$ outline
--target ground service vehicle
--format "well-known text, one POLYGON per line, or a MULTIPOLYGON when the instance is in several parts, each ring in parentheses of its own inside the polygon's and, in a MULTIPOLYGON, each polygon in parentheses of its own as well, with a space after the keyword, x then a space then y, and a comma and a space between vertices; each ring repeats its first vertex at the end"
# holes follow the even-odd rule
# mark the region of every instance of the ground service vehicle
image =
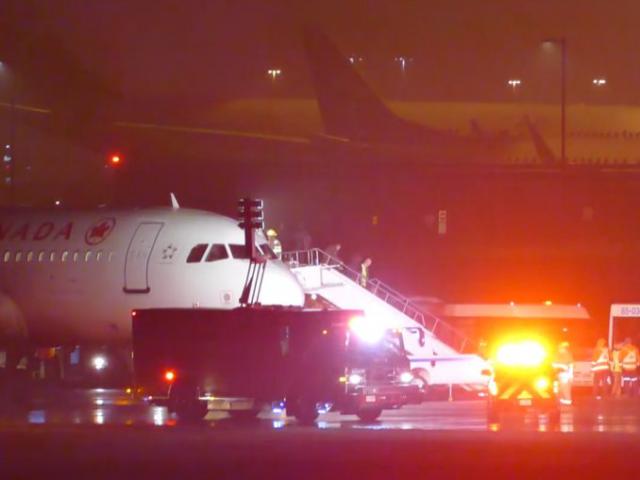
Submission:
POLYGON ((493 377, 489 384, 488 409, 488 422, 498 422, 502 413, 509 411, 524 411, 530 409, 534 409, 549 416, 550 421, 559 421, 559 408, 557 396, 558 386, 554 369, 552 363, 552 354, 541 341, 526 338, 512 340, 499 343, 492 353, 493 377))
POLYGON ((636 344, 640 343, 640 303, 628 304, 612 304, 610 308, 608 342, 611 349, 615 344, 623 342, 627 338, 631 339, 636 344))
POLYGON ((322 411, 334 410, 344 414, 356 414, 360 419, 370 421, 376 419, 383 409, 397 408, 408 402, 419 402, 420 394, 413 381, 401 336, 398 332, 376 328, 376 323, 368 322, 362 311, 305 311, 293 308, 244 307, 232 310, 192 309, 159 309, 137 310, 132 313, 133 333, 134 373, 137 386, 142 387, 150 401, 166 405, 181 418, 200 419, 210 410, 225 410, 235 417, 254 418, 265 405, 282 408, 302 422, 313 422, 322 411))
MULTIPOLYGON (((588 310, 582 304, 559 304, 547 301, 539 304, 522 304, 513 302, 504 304, 448 304, 444 306, 442 315, 457 328, 466 333, 470 338, 482 339, 481 346, 494 344, 496 340, 502 340, 506 334, 511 335, 515 332, 544 340, 545 345, 557 346, 562 342, 569 342, 574 361, 572 383, 574 388, 592 388, 591 360, 594 345, 601 332, 602 325, 592 318, 588 310)), ((484 348, 480 348, 479 354, 486 355, 484 348)))

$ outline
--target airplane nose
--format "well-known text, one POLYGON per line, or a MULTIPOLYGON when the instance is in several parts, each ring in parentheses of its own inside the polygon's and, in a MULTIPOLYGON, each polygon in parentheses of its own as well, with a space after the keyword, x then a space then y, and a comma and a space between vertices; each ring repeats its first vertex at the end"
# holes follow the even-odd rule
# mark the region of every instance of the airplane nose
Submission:
POLYGON ((285 264, 279 261, 273 260, 269 260, 266 266, 262 288, 260 293, 259 302, 264 305, 304 306, 304 292, 302 287, 294 275, 285 264))

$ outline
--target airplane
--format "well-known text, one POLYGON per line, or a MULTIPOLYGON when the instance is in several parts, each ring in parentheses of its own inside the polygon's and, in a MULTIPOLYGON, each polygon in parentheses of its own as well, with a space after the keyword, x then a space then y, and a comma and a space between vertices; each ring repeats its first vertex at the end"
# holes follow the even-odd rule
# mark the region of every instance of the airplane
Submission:
MULTIPOLYGON (((82 177, 100 178, 105 159, 114 151, 131 152, 131 157, 198 158, 210 160, 213 152, 224 151, 227 158, 247 156, 247 147, 256 162, 264 158, 293 159, 296 163, 306 154, 330 157, 334 150, 339 158, 373 158, 396 162, 405 159, 425 165, 504 165, 558 167, 561 161, 552 147, 558 143, 557 106, 515 103, 423 102, 389 102, 378 96, 356 69, 323 32, 308 28, 304 35, 307 57, 318 99, 250 99, 203 103, 196 108, 164 108, 123 98, 118 89, 109 85, 98 75, 82 66, 55 36, 17 31, 10 34, 22 40, 19 45, 32 45, 48 53, 47 60, 9 49, 0 51, 25 79, 45 78, 44 72, 53 67, 60 81, 31 86, 53 104, 31 106, 20 103, 17 108, 19 120, 35 127, 22 127, 20 138, 29 138, 50 152, 57 162, 28 157, 39 148, 18 148, 18 173, 25 188, 30 188, 27 198, 50 194, 52 177, 66 185, 54 188, 65 193, 82 177), (73 139, 74 150, 52 139, 61 134, 73 139), (67 102, 69 84, 73 86, 75 102, 67 102), (86 161, 64 163, 64 159, 72 156, 86 161), (51 175, 52 167, 66 174, 59 177, 51 175), (49 134, 35 133, 37 129, 49 130, 49 134), (526 114, 536 122, 522 121, 526 114)), ((637 152, 640 140, 637 108, 620 106, 589 106, 569 104, 567 110, 567 164, 572 165, 632 167, 640 162, 637 152)), ((0 100, 0 118, 10 110, 9 102, 0 100)), ((94 203, 105 203, 106 194, 94 203)), ((0 132, 9 131, 2 124, 0 132)))
POLYGON ((465 136, 452 132, 441 130, 403 118, 393 113, 364 80, 349 61, 330 40, 324 32, 312 27, 307 27, 304 32, 304 43, 320 110, 327 138, 366 145, 387 146, 399 146, 398 152, 409 149, 420 155, 425 162, 459 162, 474 163, 481 160, 487 162, 500 155, 508 143, 504 141, 487 141, 484 136, 474 135, 465 136))
MULTIPOLYGON (((246 181, 247 175, 236 165, 247 164, 261 184, 245 186, 244 190, 262 189, 261 196, 289 190, 291 182, 283 180, 293 171, 302 172, 310 179, 347 167, 352 171, 369 164, 380 170, 402 171, 395 167, 406 159, 409 167, 425 170, 472 165, 483 169, 486 164, 518 174, 529 169, 559 171, 557 105, 536 105, 520 103, 396 102, 380 98, 324 34, 318 34, 307 55, 312 71, 316 71, 317 99, 251 99, 231 100, 220 103, 206 102, 174 119, 175 108, 162 112, 140 105, 132 108, 132 98, 120 99, 100 82, 100 77, 86 74, 60 44, 47 38, 47 53, 67 60, 60 62, 67 73, 46 96, 61 99, 56 103, 31 106, 19 103, 16 116, 28 125, 19 127, 13 191, 0 184, 0 204, 49 205, 59 198, 65 203, 88 206, 112 202, 113 198, 137 195, 130 203, 154 205, 167 188, 183 188, 174 178, 178 161, 185 189, 193 190, 188 177, 233 165, 229 184, 246 181), (135 168, 137 173, 153 170, 167 183, 147 195, 153 199, 140 199, 140 189, 121 180, 135 168), (57 84, 73 85, 85 109, 66 105, 63 94, 53 90, 57 84), (103 168, 112 152, 120 152, 124 160, 118 171, 103 168), (328 73, 332 63, 339 66, 335 72, 328 73)), ((640 164, 640 109, 622 106, 589 106, 570 104, 567 108, 567 165, 627 172, 640 164)), ((21 66, 22 78, 41 79, 52 61, 43 66, 33 59, 21 66)), ((0 102, 0 146, 3 142, 10 104, 0 102)), ((220 197, 208 199, 217 202, 234 192, 218 190, 220 197)), ((16 32, 26 41, 29 33, 16 32)), ((41 46, 42 40, 34 39, 30 42, 41 46)))
MULTIPOLYGON (((316 95, 316 99, 241 99, 229 101, 211 110, 210 121, 220 134, 222 126, 238 132, 260 132, 264 137, 283 142, 332 144, 340 148, 358 149, 372 155, 383 155, 395 160, 406 158, 418 160, 424 164, 495 164, 558 167, 562 162, 554 148, 560 142, 559 109, 557 105, 516 102, 463 102, 385 101, 374 91, 355 66, 323 32, 315 28, 307 28, 304 32, 304 45, 316 95)), ((567 104, 567 162, 569 166, 632 167, 639 164, 640 128, 638 121, 640 110, 636 106, 567 104)))
POLYGON ((347 151, 357 150, 395 160, 408 159, 428 163, 455 165, 460 164, 499 163, 517 147, 526 146, 533 156, 535 152, 528 136, 514 137, 506 129, 496 133, 480 132, 477 120, 471 120, 472 134, 462 135, 453 131, 438 129, 405 118, 393 112, 371 88, 353 66, 324 33, 314 29, 305 29, 304 36, 306 54, 316 94, 316 102, 310 107, 319 109, 321 122, 308 128, 312 115, 303 101, 276 100, 272 109, 267 101, 227 102, 212 109, 206 126, 183 125, 169 123, 117 120, 112 125, 122 139, 134 131, 140 136, 157 133, 234 139, 246 143, 256 141, 298 146, 302 145, 311 150, 328 144, 347 151), (286 114, 286 104, 301 106, 286 114))
MULTIPOLYGON (((230 309, 238 307, 250 263, 244 248, 244 232, 233 219, 210 212, 180 208, 174 196, 172 207, 119 210, 99 209, 84 211, 62 210, 0 209, 0 345, 6 346, 6 365, 10 364, 32 346, 48 346, 100 345, 127 346, 131 337, 131 313, 133 309, 155 307, 210 308, 230 309)), ((257 248, 267 258, 262 287, 257 301, 264 305, 303 306, 304 293, 296 278, 283 263, 274 256, 263 233, 258 231, 256 238, 257 248)))
MULTIPOLYGON (((133 130, 139 135, 154 131, 158 132, 235 139, 241 142, 254 140, 290 144, 309 144, 319 139, 323 141, 338 141, 341 146, 402 146, 400 150, 382 150, 383 154, 403 152, 419 156, 423 162, 454 163, 488 162, 502 157, 504 148, 514 143, 506 134, 461 135, 408 120, 394 113, 374 92, 330 39, 320 30, 309 27, 303 30, 303 39, 323 124, 323 133, 310 136, 293 132, 273 132, 268 125, 260 125, 255 128, 235 127, 236 112, 222 104, 208 112, 200 107, 190 115, 191 121, 184 124, 175 124, 176 112, 184 112, 184 106, 176 108, 163 101, 172 113, 173 121, 167 121, 157 104, 131 99, 124 100, 119 87, 110 85, 96 73, 88 69, 55 36, 45 32, 29 33, 20 30, 10 21, 5 21, 2 36, 7 39, 4 45, 15 43, 7 40, 20 40, 17 49, 0 47, 0 58, 7 59, 9 65, 50 104, 46 107, 37 107, 34 112, 19 104, 19 113, 23 119, 40 125, 44 122, 59 135, 80 137, 83 143, 104 153, 118 143, 123 149, 130 140, 126 131, 133 130), (35 81, 49 71, 55 72, 56 81, 43 83, 35 81), (27 48, 35 48, 48 54, 34 57, 27 48), (69 98, 69 88, 75 93, 69 98), (158 114, 165 119, 158 121, 158 114)), ((9 110, 9 102, 0 102, 0 109, 9 110)), ((287 124, 295 127, 303 118, 287 124)), ((258 119, 265 115, 248 112, 258 119)))
MULTIPOLYGON (((195 126, 132 121, 120 121, 113 123, 117 130, 130 130, 142 135, 156 131, 164 134, 224 137, 247 143, 253 141, 297 146, 311 150, 329 145, 340 151, 361 152, 373 158, 416 161, 426 165, 510 165, 552 167, 564 166, 553 146, 559 143, 558 109, 556 105, 518 103, 424 102, 387 102, 377 95, 352 63, 321 30, 306 27, 303 36, 305 51, 316 95, 316 99, 245 99, 228 101, 211 108, 207 117, 207 125, 195 126)), ((568 151, 567 162, 569 166, 630 167, 640 162, 637 152, 640 135, 637 119, 640 114, 637 107, 625 106, 569 104, 567 108, 568 130, 568 151)))

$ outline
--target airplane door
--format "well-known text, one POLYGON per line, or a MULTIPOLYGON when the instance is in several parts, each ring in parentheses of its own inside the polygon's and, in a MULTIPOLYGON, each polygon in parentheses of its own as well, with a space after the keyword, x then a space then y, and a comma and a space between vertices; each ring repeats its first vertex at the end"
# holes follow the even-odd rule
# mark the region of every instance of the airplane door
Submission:
POLYGON ((149 293, 150 289, 148 277, 148 265, 151 253, 159 233, 163 226, 163 223, 155 222, 144 222, 139 224, 128 247, 125 265, 124 286, 123 290, 127 293, 149 293))

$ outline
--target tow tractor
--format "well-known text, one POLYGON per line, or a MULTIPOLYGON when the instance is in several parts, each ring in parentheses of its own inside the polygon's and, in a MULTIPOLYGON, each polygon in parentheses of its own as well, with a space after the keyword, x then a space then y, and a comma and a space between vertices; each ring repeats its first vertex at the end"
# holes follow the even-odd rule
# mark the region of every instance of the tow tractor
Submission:
POLYGON ((556 379, 557 375, 552 364, 552 356, 545 344, 537 339, 523 338, 519 338, 498 343, 491 355, 492 370, 485 372, 492 377, 489 382, 489 392, 487 410, 487 418, 490 423, 499 422, 502 414, 509 411, 522 413, 532 409, 549 416, 549 421, 557 422, 560 416, 559 403, 557 398, 558 384, 556 379))
POLYGON ((320 310, 312 311, 288 308, 254 306, 228 310, 190 309, 155 309, 137 310, 132 313, 134 369, 136 387, 141 389, 149 402, 166 406, 180 418, 194 420, 203 418, 209 410, 227 411, 232 417, 249 419, 257 416, 265 406, 295 416, 300 422, 311 423, 323 412, 336 411, 342 414, 354 414, 364 421, 373 421, 386 409, 398 408, 407 403, 420 403, 421 395, 410 372, 409 363, 399 332, 382 328, 359 311, 320 310))

